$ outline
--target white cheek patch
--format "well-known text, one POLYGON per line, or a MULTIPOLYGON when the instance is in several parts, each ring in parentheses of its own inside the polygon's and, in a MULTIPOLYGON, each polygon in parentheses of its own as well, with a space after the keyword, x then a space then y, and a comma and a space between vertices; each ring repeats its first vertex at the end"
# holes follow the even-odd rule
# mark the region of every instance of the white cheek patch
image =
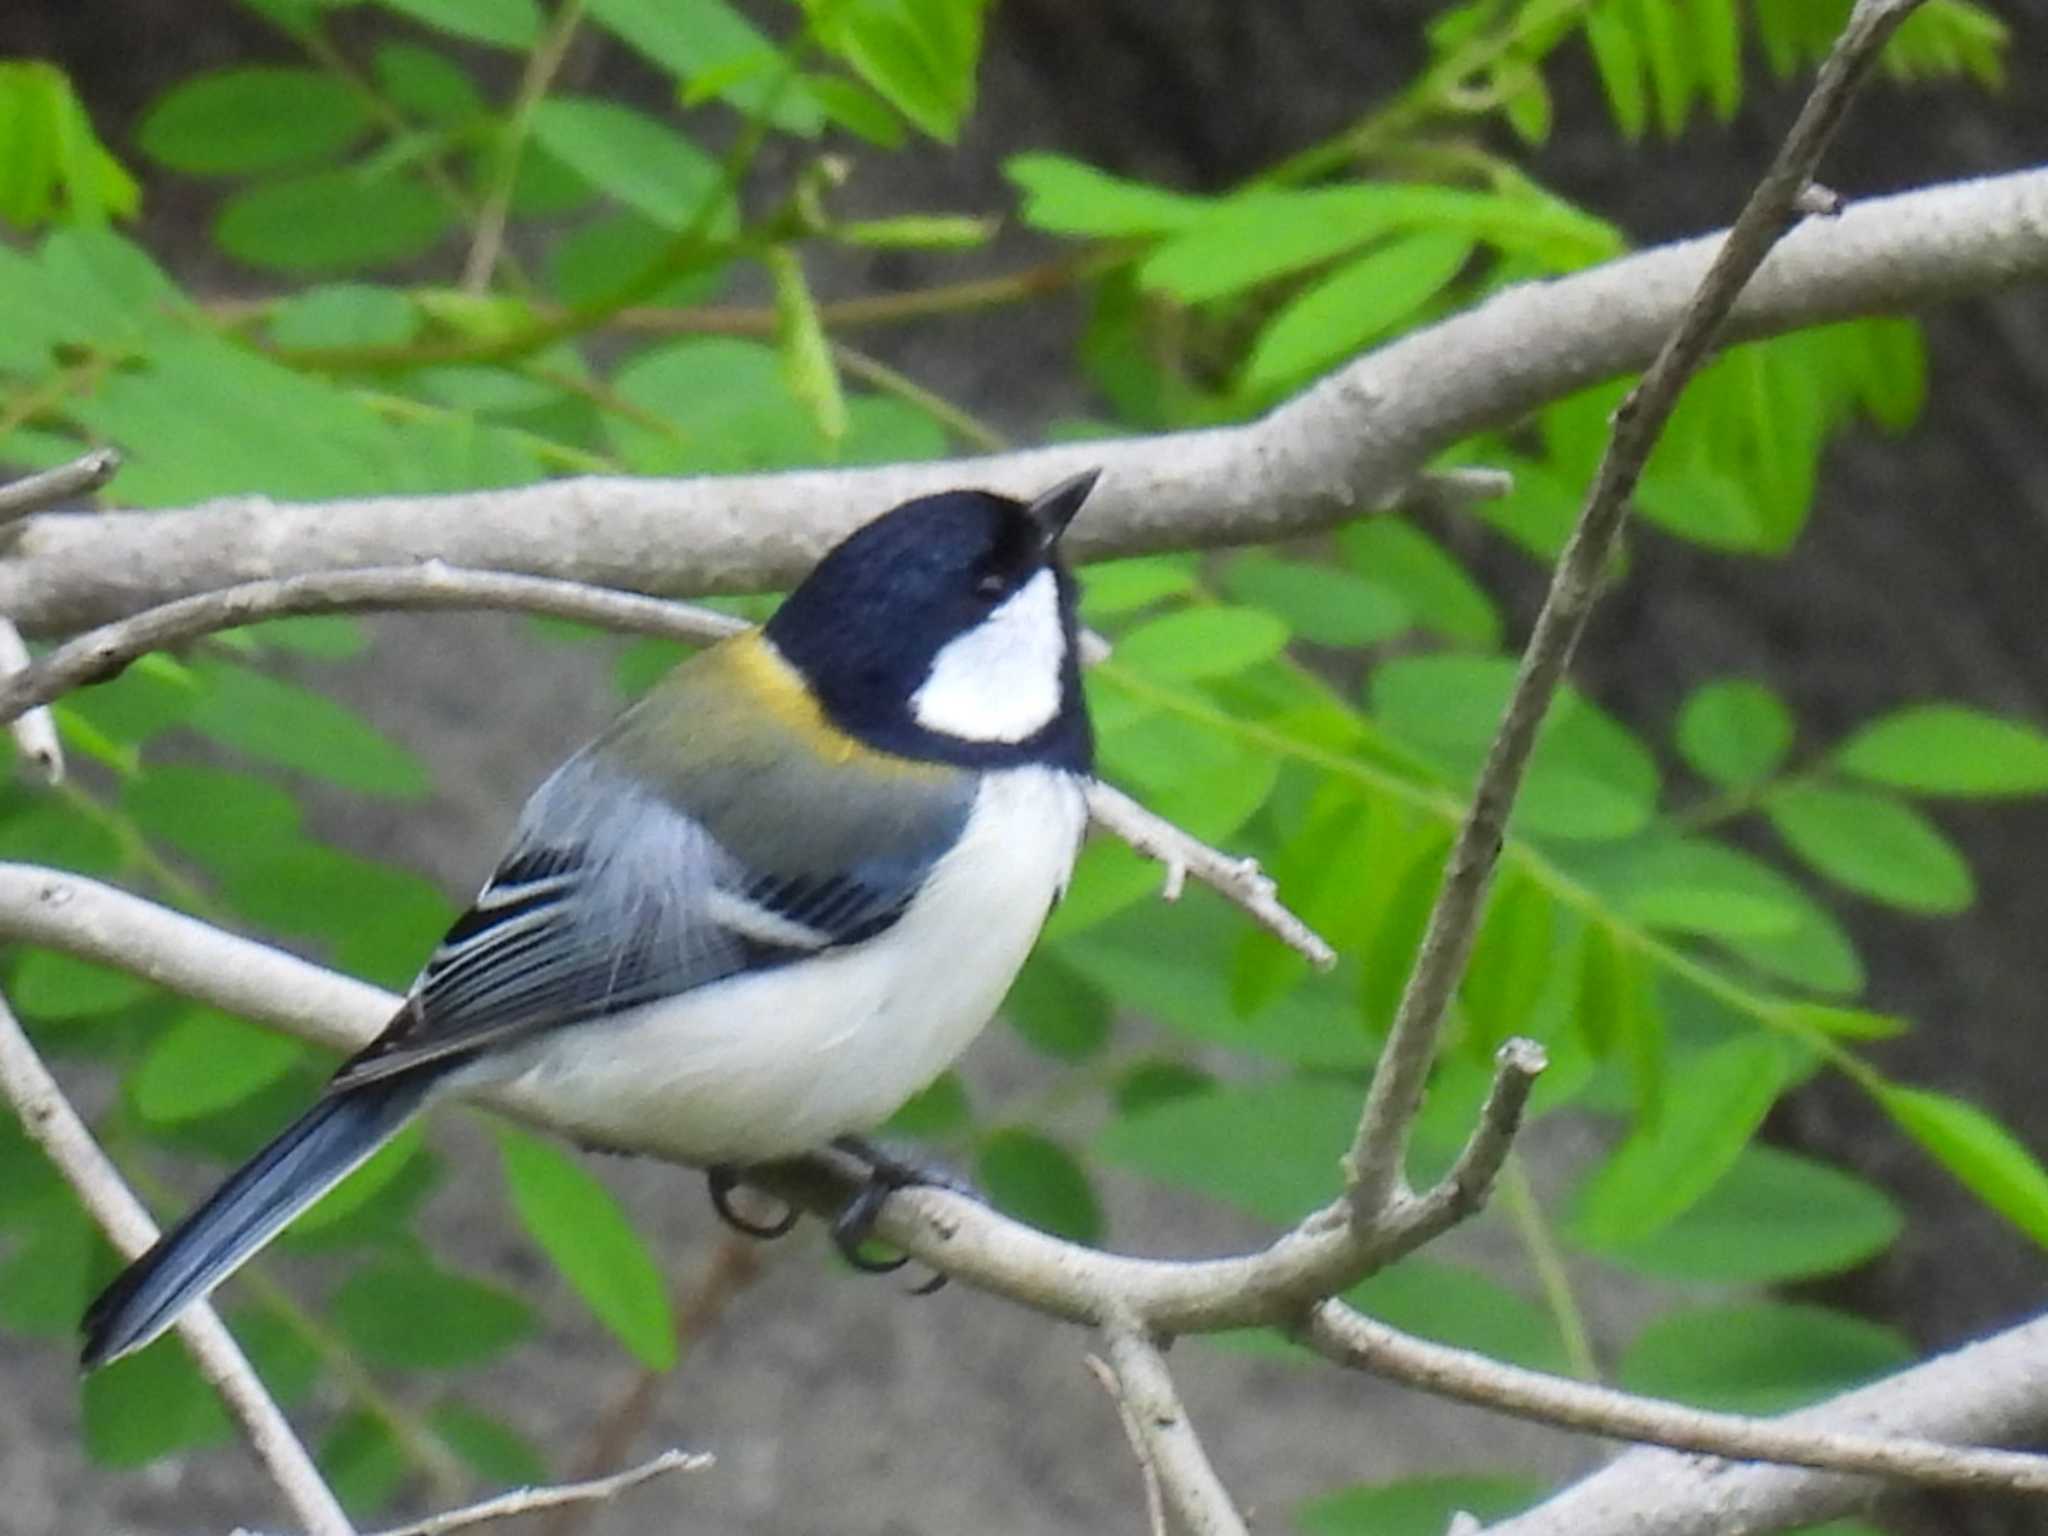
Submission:
POLYGON ((1065 648, 1055 575, 1049 568, 1038 573, 975 628, 953 639, 936 654, 929 676, 910 701, 915 722, 932 732, 970 741, 1016 743, 1033 735, 1055 719, 1060 707, 1065 648))

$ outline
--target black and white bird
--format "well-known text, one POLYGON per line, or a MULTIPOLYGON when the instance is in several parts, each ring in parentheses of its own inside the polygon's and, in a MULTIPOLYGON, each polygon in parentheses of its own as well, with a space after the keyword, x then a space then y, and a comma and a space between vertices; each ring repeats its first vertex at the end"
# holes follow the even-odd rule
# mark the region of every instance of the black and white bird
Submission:
MULTIPOLYGON (((1075 582, 1057 555, 1060 537, 1096 482, 1087 473, 1027 503, 970 489, 907 501, 834 547, 766 624, 697 652, 551 776, 528 801, 497 870, 429 959, 385 1031, 341 1068, 319 1100, 116 1280, 87 1311, 83 1361, 94 1367, 146 1345, 441 1094, 509 1089, 581 1145, 661 1156, 712 1170, 720 1203, 737 1167, 800 1154, 877 1126, 956 1059, 996 1010, 1069 878, 1084 831, 1093 745, 1078 674, 1075 582)), ((906 1171, 879 1156, 864 1215, 906 1171)))

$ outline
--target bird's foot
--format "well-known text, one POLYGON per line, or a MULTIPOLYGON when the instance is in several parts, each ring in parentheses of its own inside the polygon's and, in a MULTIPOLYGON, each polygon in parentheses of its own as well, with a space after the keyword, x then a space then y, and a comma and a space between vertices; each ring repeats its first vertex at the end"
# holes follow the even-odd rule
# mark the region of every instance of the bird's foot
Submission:
POLYGON ((717 1215, 729 1226, 747 1236, 761 1240, 772 1240, 784 1236, 796 1225, 801 1213, 795 1206, 786 1206, 780 1216, 769 1222, 759 1222, 742 1214, 731 1202, 732 1193, 741 1183, 739 1171, 732 1165, 720 1164, 709 1167, 706 1172, 710 1200, 717 1215))
MULTIPOLYGON (((868 1178, 831 1224, 830 1235, 836 1248, 851 1267, 869 1273, 889 1273, 909 1262, 905 1254, 880 1260, 869 1257, 863 1250, 887 1197, 901 1188, 937 1187, 980 1202, 985 1198, 972 1182, 948 1166, 911 1149, 875 1143, 863 1137, 849 1135, 835 1138, 831 1145, 867 1166, 868 1178)), ((937 1273, 911 1291, 916 1295, 930 1295, 945 1286, 947 1277, 937 1273)))

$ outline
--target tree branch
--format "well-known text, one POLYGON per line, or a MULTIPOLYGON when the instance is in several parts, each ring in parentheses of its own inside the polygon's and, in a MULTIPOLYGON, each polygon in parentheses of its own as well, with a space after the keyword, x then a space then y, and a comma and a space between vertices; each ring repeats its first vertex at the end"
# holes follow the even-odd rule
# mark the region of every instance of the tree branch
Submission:
POLYGON ((0 488, 0 525, 8 524, 56 506, 59 502, 94 491, 106 485, 118 470, 122 461, 119 451, 102 447, 55 468, 18 479, 0 488))
POLYGON ((1313 1310, 1302 1342, 1332 1361, 1452 1399, 1565 1428, 1731 1460, 1791 1465, 1964 1490, 2048 1494, 2048 1457, 1801 1426, 1794 1420, 1769 1420, 1689 1408, 1505 1364, 1476 1353, 1414 1338, 1331 1300, 1313 1310))
POLYGON ((605 1502, 630 1489, 667 1474, 703 1470, 715 1464, 712 1455, 671 1449, 640 1465, 615 1474, 579 1482, 522 1489, 382 1532, 378 1536, 443 1536, 449 1532, 565 1506, 605 1502))
MULTIPOLYGON (((442 558, 453 564, 529 572, 678 595, 786 587, 852 527, 907 497, 967 484, 1027 495, 1091 465, 1107 473, 1068 541, 1077 558, 1279 538, 1325 528, 1393 498, 1442 447, 1588 385, 1646 365, 1670 333, 1721 241, 1713 236, 1653 250, 1549 282, 1524 285, 1355 361, 1254 424, 932 463, 674 481, 593 476, 507 491, 290 504, 248 497, 173 513, 45 516, 30 521, 0 568, 0 608, 32 635, 68 633, 180 596, 246 579, 442 558)), ((1867 201, 1801 228, 1774 253, 1732 314, 1727 339, 1749 339, 1861 314, 1892 312, 2009 286, 2048 272, 2048 170, 2036 170, 1867 201)))
POLYGON ((1109 1365, 1117 1381, 1117 1399, 1141 1449, 1142 1462, 1156 1478, 1160 1491, 1190 1536, 1248 1536, 1246 1526, 1226 1488, 1216 1474, 1183 1407, 1158 1344, 1134 1315, 1113 1316, 1103 1328, 1109 1365))
MULTIPOLYGON (((4 999, 0 999, 0 1092, 119 1251, 129 1259, 140 1255, 157 1239, 157 1229, 48 1072, 4 999)), ((354 1527, 213 1307, 202 1303, 187 1309, 175 1326, 202 1373, 240 1424, 259 1458, 309 1536, 354 1536, 354 1527)))
MULTIPOLYGON (((47 707, 32 706, 5 715, 16 749, 36 770, 48 785, 62 781, 65 770, 62 746, 52 714, 47 707)), ((10 620, 0 616, 0 695, 8 691, 31 668, 31 658, 18 630, 10 620)))
POLYGON ((1616 411, 1612 435, 1532 630, 1503 718, 1475 785, 1471 805, 1451 850, 1436 902, 1372 1082, 1357 1137, 1347 1159, 1347 1196, 1355 1220, 1371 1219, 1402 1196, 1405 1150, 1450 1000, 1466 967, 1513 805, 1544 718, 1588 621, 1635 485, 1688 380, 1706 359, 1745 285, 1798 217, 1793 208, 1884 41, 1920 0, 1859 0, 1787 138, 1732 227, 1648 371, 1616 411))

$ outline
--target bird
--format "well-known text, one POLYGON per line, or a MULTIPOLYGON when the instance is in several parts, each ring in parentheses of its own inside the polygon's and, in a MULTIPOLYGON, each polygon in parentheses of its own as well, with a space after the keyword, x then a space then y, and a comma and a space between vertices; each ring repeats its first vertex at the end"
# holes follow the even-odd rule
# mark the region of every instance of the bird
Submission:
POLYGON ((720 1214, 765 1237, 785 1229, 740 1220, 725 1200, 745 1167, 838 1145, 862 1157, 869 1173, 833 1234, 851 1257, 888 1191, 927 1176, 864 1138, 955 1060, 996 1011, 1070 879, 1086 827, 1094 741, 1080 682, 1076 584, 1059 541, 1099 478, 1090 470, 1027 501, 972 488, 908 500, 858 528, 827 553, 767 620, 689 656, 532 793, 490 878, 433 951, 385 1029, 340 1067, 316 1102, 107 1286, 83 1317, 82 1365, 91 1370, 146 1346, 437 1098, 504 1092, 588 1149, 656 1155, 707 1170, 720 1214))

